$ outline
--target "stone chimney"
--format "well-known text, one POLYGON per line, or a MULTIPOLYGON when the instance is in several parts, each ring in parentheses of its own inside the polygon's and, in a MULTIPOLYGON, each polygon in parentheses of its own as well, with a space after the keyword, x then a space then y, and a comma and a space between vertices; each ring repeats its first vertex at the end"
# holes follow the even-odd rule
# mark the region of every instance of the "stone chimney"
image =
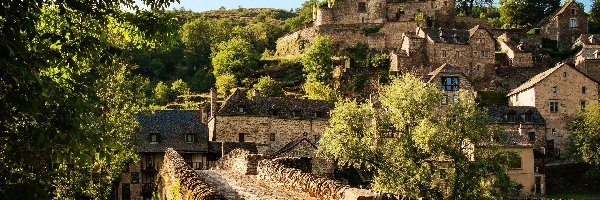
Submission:
POLYGON ((214 117, 217 111, 217 94, 215 90, 215 88, 211 88, 210 91, 210 117, 209 119, 214 117))
POLYGON ((437 29, 439 30, 439 37, 441 41, 445 41, 446 39, 446 37, 444 33, 444 29, 442 28, 437 29))
POLYGON ((208 118, 209 120, 208 116, 209 118, 208 114, 209 116, 208 109, 205 107, 207 106, 199 105, 200 113, 201 122, 205 124, 208 124, 208 118))

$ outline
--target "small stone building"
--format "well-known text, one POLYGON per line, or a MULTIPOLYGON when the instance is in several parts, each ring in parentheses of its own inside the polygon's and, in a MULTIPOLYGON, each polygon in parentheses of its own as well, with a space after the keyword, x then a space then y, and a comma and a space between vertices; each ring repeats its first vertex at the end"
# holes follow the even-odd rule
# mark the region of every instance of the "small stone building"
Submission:
POLYGON ((574 46, 581 46, 582 48, 580 52, 575 56, 575 67, 582 72, 586 74, 595 80, 600 82, 600 34, 582 34, 575 42, 574 46))
POLYGON ((525 187, 521 192, 524 196, 537 195, 544 195, 546 190, 545 183, 545 161, 546 123, 543 117, 535 107, 527 106, 499 106, 497 107, 490 107, 488 111, 489 120, 491 124, 496 125, 503 129, 507 134, 508 141, 506 145, 506 149, 518 152, 520 156, 519 163, 514 163, 511 170, 508 173, 511 178, 525 187))
POLYGON ((575 68, 567 64, 560 63, 556 66, 537 75, 513 90, 508 94, 510 106, 529 106, 536 107, 547 123, 546 136, 546 154, 555 158, 560 158, 562 153, 567 149, 570 135, 566 128, 567 122, 591 101, 597 99, 598 95, 598 83, 586 75, 575 68))
POLYGON ((508 66, 513 67, 533 67, 533 55, 531 50, 522 42, 518 43, 512 40, 507 34, 503 34, 496 39, 500 45, 500 50, 505 53, 508 58, 508 66))
POLYGON ((134 199, 152 199, 152 195, 155 190, 155 182, 157 174, 163 163, 164 154, 167 148, 173 148, 183 157, 190 167, 197 170, 207 169, 208 164, 206 157, 208 150, 206 127, 201 121, 202 115, 199 110, 159 110, 152 113, 140 113, 137 118, 142 128, 138 135, 140 139, 139 143, 136 148, 140 158, 138 162, 130 162, 124 168, 121 175, 120 181, 113 186, 113 199, 123 200, 134 199))
POLYGON ((588 33, 588 14, 573 0, 568 0, 559 10, 543 19, 538 25, 543 36, 557 41, 557 46, 559 50, 568 50, 580 35, 588 33))
POLYGON ((427 81, 427 82, 436 86, 442 90, 444 94, 441 104, 446 105, 459 98, 457 92, 460 90, 475 92, 473 84, 465 75, 460 68, 455 67, 449 64, 444 64, 423 78, 427 81))
POLYGON ((268 155, 276 152, 292 141, 303 138, 308 139, 316 144, 325 128, 328 127, 329 112, 333 105, 324 101, 288 98, 284 97, 267 97, 256 95, 250 98, 247 97, 245 93, 237 89, 234 93, 227 97, 221 106, 216 106, 216 94, 213 93, 211 107, 211 116, 208 123, 210 141, 225 142, 254 143, 259 153, 268 155))

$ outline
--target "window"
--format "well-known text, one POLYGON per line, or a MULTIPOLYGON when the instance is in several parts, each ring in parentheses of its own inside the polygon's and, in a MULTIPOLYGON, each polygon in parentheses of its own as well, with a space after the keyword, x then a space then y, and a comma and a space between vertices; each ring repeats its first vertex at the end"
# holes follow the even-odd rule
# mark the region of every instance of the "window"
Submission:
POLYGON ((488 57, 488 52, 486 51, 481 51, 480 53, 480 57, 488 57))
POLYGON ((274 140, 275 142, 275 133, 270 133, 269 136, 269 141, 273 142, 274 140))
POLYGON ((557 101, 551 101, 550 104, 550 112, 553 113, 557 113, 559 110, 559 102, 557 101))
POLYGON ((320 138, 320 135, 313 135, 313 140, 315 144, 319 142, 320 138))
POLYGON ((566 78, 568 74, 566 73, 568 72, 563 72, 562 77, 565 78, 566 78))
POLYGON ((551 89, 551 90, 553 93, 557 93, 557 89, 558 91, 557 86, 553 86, 551 89))
POLYGON ((192 133, 187 133, 185 137, 186 141, 186 143, 194 143, 194 134, 192 133))
POLYGON ((480 71, 480 67, 482 67, 478 64, 474 67, 476 67, 476 71, 480 71))
POLYGON ((442 54, 441 52, 442 59, 443 58, 447 57, 447 51, 446 50, 442 50, 442 54))
POLYGON ((446 169, 442 168, 441 168, 439 172, 440 174, 440 179, 446 179, 447 175, 446 169))
POLYGON ((238 134, 239 140, 237 141, 241 142, 245 142, 245 134, 244 133, 240 133, 238 134))
POLYGON ((515 121, 515 112, 512 110, 511 110, 507 113, 506 114, 506 121, 510 123, 514 123, 515 121))
POLYGON ((460 51, 456 51, 455 54, 455 58, 458 59, 460 58, 460 51))
POLYGON ((571 9, 571 14, 574 15, 576 14, 576 9, 572 8, 574 9, 571 9))
POLYGON ((586 94, 587 91, 587 87, 586 86, 582 86, 582 89, 581 90, 583 94, 586 94))
POLYGON ((529 139, 530 142, 535 142, 536 140, 536 133, 534 132, 530 132, 528 133, 529 139))
POLYGON ((279 114, 279 109, 271 109, 270 112, 271 116, 278 116, 279 114))
POLYGON ((459 77, 442 77, 442 90, 445 91, 458 91, 459 89, 459 77))
POLYGON ((307 136, 307 132, 304 132, 303 135, 304 138, 308 137, 307 136))
POLYGON ((515 169, 521 169, 522 167, 522 163, 521 158, 522 157, 518 156, 513 158, 509 161, 509 164, 510 168, 515 169))
POLYGON ((317 118, 325 118, 325 116, 324 112, 320 111, 316 111, 314 114, 314 117, 317 118))
POLYGON ((477 39, 478 43, 482 44, 480 43, 484 43, 484 38, 479 38, 477 39))
POLYGON ((556 136, 557 132, 556 128, 552 128, 551 131, 552 135, 555 136, 556 136))
POLYGON ((358 12, 361 13, 365 13, 367 9, 366 8, 366 3, 364 2, 359 2, 358 5, 358 12))
POLYGON ((530 110, 528 111, 524 114, 524 122, 529 123, 533 122, 532 121, 532 113, 530 110))
POLYGON ((585 109, 587 105, 587 101, 585 100, 581 100, 580 103, 581 109, 585 109))
POLYGON ((121 199, 124 200, 130 200, 131 198, 131 193, 130 184, 128 183, 123 183, 122 186, 121 199))
POLYGON ((293 110, 293 112, 292 113, 294 118, 300 118, 302 113, 301 110, 293 110))
POLYGON ((238 108, 239 113, 245 113, 245 106, 241 105, 239 105, 238 108))
POLYGON ((156 133, 151 133, 150 136, 150 143, 153 144, 157 144, 160 140, 160 134, 156 133))
POLYGON ((473 51, 473 57, 477 57, 478 52, 477 51, 473 51))
POLYGON ((569 27, 571 28, 575 28, 579 25, 577 23, 577 19, 575 18, 571 18, 569 22, 569 27))
POLYGON ((133 184, 137 184, 139 183, 140 175, 139 177, 139 172, 132 172, 131 175, 131 183, 133 184))

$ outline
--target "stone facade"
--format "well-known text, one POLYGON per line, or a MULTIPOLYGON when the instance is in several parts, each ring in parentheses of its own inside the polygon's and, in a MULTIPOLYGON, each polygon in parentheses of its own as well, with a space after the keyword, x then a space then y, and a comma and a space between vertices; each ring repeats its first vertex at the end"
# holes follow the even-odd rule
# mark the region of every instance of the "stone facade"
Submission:
POLYGON ((544 37, 552 39, 557 41, 558 49, 563 50, 569 49, 578 37, 582 34, 586 34, 588 31, 588 15, 574 0, 570 0, 553 14, 542 20, 537 26, 541 28, 541 33, 544 37))
POLYGON ((593 80, 570 65, 562 63, 534 77, 527 82, 513 90, 508 94, 510 106, 532 106, 537 108, 546 121, 547 125, 546 133, 546 152, 551 155, 558 157, 566 150, 569 140, 570 135, 566 128, 566 123, 590 101, 595 100, 598 96, 598 83, 593 80))
POLYGON ((582 34, 577 40, 573 46, 581 46, 582 48, 580 52, 575 56, 575 67, 595 80, 600 82, 600 34, 582 34))
POLYGON ((247 99, 245 94, 238 90, 227 99, 221 107, 218 112, 213 115, 209 121, 209 141, 234 142, 251 142, 256 144, 259 153, 266 154, 274 153, 285 145, 296 139, 306 138, 316 143, 320 138, 321 134, 328 125, 328 113, 332 106, 331 104, 321 101, 275 97, 254 97, 251 99, 247 99))
POLYGON ((524 43, 520 43, 518 44, 511 40, 511 38, 506 34, 502 34, 504 35, 499 36, 497 40, 500 45, 500 50, 507 55, 508 59, 508 66, 513 67, 533 67, 533 56, 532 52, 528 49, 524 43))
POLYGON ((462 90, 472 92, 476 92, 473 83, 465 75, 460 68, 455 67, 448 64, 444 64, 438 68, 424 78, 429 83, 435 86, 443 91, 444 98, 442 100, 441 104, 444 105, 450 104, 454 100, 458 99, 458 94, 459 90, 462 90))

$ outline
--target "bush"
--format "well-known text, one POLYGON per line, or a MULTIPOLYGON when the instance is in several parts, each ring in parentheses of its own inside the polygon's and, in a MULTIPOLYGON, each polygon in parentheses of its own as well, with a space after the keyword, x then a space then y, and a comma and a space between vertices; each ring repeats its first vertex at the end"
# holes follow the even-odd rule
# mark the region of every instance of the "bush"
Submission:
MULTIPOLYGON (((284 96, 284 92, 280 83, 274 79, 273 79, 269 76, 264 76, 259 79, 258 83, 254 84, 253 89, 254 90, 258 90, 261 95, 276 97, 284 96)), ((252 90, 248 92, 248 96, 252 96, 252 90)))
POLYGON ((370 59, 370 66, 378 68, 382 68, 390 66, 389 65, 389 57, 386 53, 382 53, 374 56, 370 59))
POLYGON ((304 89, 309 99, 319 100, 323 100, 333 102, 337 101, 336 100, 336 94, 334 90, 330 87, 327 85, 313 79, 309 79, 304 85, 304 89))
POLYGON ((236 80, 234 75, 230 74, 225 74, 218 77, 217 76, 216 82, 217 92, 221 94, 227 94, 225 93, 236 87, 237 83, 237 80, 236 80))

